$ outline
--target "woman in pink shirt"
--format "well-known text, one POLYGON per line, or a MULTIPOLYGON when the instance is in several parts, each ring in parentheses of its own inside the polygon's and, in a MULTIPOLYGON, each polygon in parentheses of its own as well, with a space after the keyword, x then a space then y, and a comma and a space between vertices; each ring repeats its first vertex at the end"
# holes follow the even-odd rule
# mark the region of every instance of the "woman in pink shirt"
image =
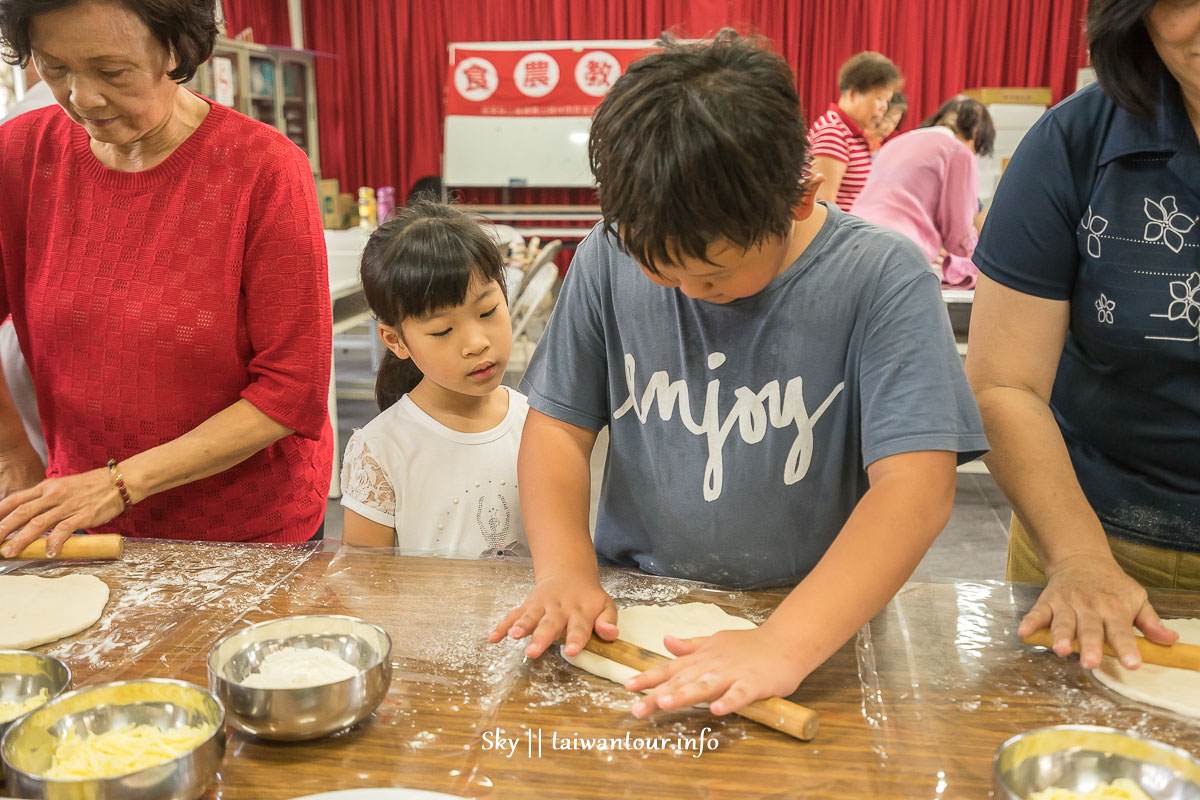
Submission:
POLYGON ((974 221, 978 210, 978 166, 975 156, 991 154, 996 130, 987 109, 977 101, 960 95, 946 102, 922 127, 894 138, 880 149, 867 184, 851 208, 851 213, 910 237, 941 273, 943 286, 958 288, 974 288, 978 268, 970 261, 979 235, 974 221))

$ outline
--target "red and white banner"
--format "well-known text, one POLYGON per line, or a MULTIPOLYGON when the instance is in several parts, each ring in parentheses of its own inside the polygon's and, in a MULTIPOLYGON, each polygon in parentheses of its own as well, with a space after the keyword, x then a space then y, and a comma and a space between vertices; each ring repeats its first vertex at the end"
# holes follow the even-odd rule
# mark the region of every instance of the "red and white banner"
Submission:
POLYGON ((445 90, 445 115, 450 116, 590 116, 603 97, 630 64, 654 49, 654 42, 643 40, 625 41, 573 42, 528 42, 453 44, 449 46, 450 63, 445 90))

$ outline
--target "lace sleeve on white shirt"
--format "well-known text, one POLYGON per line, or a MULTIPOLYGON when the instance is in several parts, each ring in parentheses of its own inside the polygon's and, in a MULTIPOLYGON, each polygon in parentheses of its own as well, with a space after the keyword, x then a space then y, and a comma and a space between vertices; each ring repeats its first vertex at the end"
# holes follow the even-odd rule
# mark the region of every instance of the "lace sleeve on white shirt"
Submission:
POLYGON ((394 489, 381 467, 371 452, 365 437, 361 435, 361 431, 355 431, 347 446, 341 474, 342 493, 384 514, 394 518, 396 506, 396 497, 394 489))

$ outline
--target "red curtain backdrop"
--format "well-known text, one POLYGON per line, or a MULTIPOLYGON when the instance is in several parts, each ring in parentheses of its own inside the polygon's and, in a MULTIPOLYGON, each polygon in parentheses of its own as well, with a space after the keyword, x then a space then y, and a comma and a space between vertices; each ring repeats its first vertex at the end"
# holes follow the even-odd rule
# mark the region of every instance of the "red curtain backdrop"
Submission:
POLYGON ((232 37, 247 27, 253 28, 253 41, 257 43, 290 47, 291 41, 287 0, 221 0, 225 16, 228 35, 232 37))
MULTIPOLYGON (((345 192, 362 185, 394 185, 400 201, 416 178, 440 173, 443 91, 449 42, 586 39, 653 39, 664 30, 699 37, 727 25, 766 36, 792 66, 807 117, 813 117, 837 97, 836 74, 841 63, 857 51, 873 48, 890 56, 904 72, 911 111, 903 127, 911 127, 946 98, 966 88, 978 86, 1051 86, 1056 102, 1074 89, 1077 69, 1087 62, 1081 28, 1087 0, 455 0, 304 0, 306 47, 331 56, 318 59, 316 70, 322 173, 339 179, 345 192)), ((234 28, 266 10, 285 4, 280 0, 224 0, 234 28)), ((577 192, 533 193, 541 201, 566 200, 589 202, 577 192)))

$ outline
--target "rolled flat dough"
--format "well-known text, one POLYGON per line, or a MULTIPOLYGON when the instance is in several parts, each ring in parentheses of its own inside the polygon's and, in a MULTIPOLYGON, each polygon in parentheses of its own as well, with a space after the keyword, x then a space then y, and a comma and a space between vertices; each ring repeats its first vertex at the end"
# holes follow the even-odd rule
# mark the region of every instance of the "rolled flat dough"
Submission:
MULTIPOLYGON (((1121 666, 1115 657, 1105 656, 1100 666, 1093 671, 1093 675, 1100 683, 1133 700, 1156 706, 1191 717, 1200 717, 1200 671, 1144 664, 1136 670, 1128 670, 1121 666)), ((1200 619, 1164 619, 1162 624, 1180 634, 1179 641, 1190 644, 1200 644, 1200 619)))
POLYGON ((101 580, 89 574, 75 574, 57 578, 44 578, 33 576, 0 576, 0 649, 27 649, 77 633, 91 626, 100 618, 109 596, 109 587, 101 580))
MULTIPOLYGON (((730 615, 718 606, 707 603, 689 603, 669 606, 640 605, 623 608, 618 611, 618 630, 620 639, 669 658, 674 658, 663 643, 664 636, 670 635, 683 639, 710 635, 725 630, 746 630, 758 627, 748 620, 730 615)), ((637 675, 639 671, 590 652, 583 651, 575 656, 562 656, 570 663, 591 673, 623 685, 628 678, 637 675)))

